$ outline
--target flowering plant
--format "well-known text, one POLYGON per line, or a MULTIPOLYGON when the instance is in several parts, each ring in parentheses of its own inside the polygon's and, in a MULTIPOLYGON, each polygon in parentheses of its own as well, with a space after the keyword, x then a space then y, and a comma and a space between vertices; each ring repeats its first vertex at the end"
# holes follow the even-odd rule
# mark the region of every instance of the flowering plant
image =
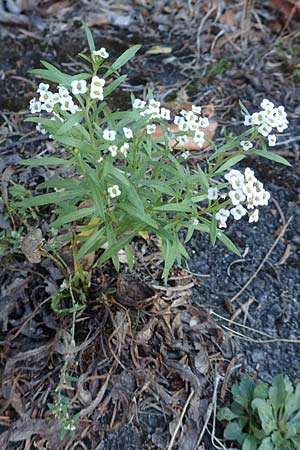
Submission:
POLYGON ((52 84, 40 83, 38 90, 39 97, 30 101, 30 110, 35 116, 26 120, 37 123, 37 128, 63 146, 69 155, 66 159, 55 157, 34 158, 22 161, 22 165, 73 165, 76 175, 71 179, 49 180, 37 186, 38 189, 55 189, 57 192, 48 192, 16 203, 18 207, 36 207, 48 204, 55 204, 56 219, 51 225, 53 229, 69 228, 72 223, 76 242, 76 261, 94 251, 105 248, 95 262, 95 267, 111 258, 118 271, 120 263, 117 252, 125 250, 129 266, 133 267, 134 257, 130 242, 139 235, 146 239, 152 232, 159 237, 164 264, 163 278, 166 282, 170 269, 174 263, 189 257, 184 245, 190 240, 195 230, 209 233, 213 246, 218 239, 232 251, 239 254, 237 247, 223 232, 229 217, 239 220, 247 214, 250 222, 258 221, 258 206, 267 205, 270 195, 248 167, 243 173, 231 168, 249 155, 258 155, 289 165, 285 159, 267 149, 267 145, 275 145, 276 137, 271 132, 274 127, 280 133, 288 124, 283 106, 276 109, 271 102, 264 100, 261 105, 262 111, 250 115, 241 103, 241 108, 245 118, 245 125, 250 126, 241 136, 228 138, 226 143, 219 148, 205 136, 205 129, 209 124, 208 118, 202 116, 201 107, 193 105, 191 112, 183 110, 172 119, 170 110, 161 106, 160 102, 155 100, 150 91, 146 101, 132 97, 132 110, 111 112, 108 97, 127 77, 119 74, 119 69, 131 59, 139 49, 139 44, 131 47, 109 66, 107 62, 108 54, 104 48, 96 50, 90 30, 85 26, 90 51, 90 55, 80 54, 89 67, 86 72, 73 76, 63 73, 53 65, 42 61, 44 68, 30 71, 52 84), (184 162, 188 155, 185 151, 174 152, 175 148, 183 150, 190 135, 200 147, 207 139, 214 150, 204 169, 198 165, 193 171, 184 162), (153 136, 157 126, 162 130, 162 137, 153 136), (173 132, 169 127, 172 122, 177 125, 179 131, 173 132), (182 230, 186 230, 184 243, 181 238, 182 230))

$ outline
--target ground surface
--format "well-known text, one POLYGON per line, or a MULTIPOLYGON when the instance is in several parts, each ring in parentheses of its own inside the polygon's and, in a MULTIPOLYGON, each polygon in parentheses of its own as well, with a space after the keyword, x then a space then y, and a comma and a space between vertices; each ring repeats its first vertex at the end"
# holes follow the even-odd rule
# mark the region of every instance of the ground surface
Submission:
MULTIPOLYGON (((184 405, 191 402, 173 447, 182 450, 194 450, 201 431, 216 382, 216 369, 223 375, 231 360, 232 366, 228 373, 234 379, 240 371, 247 371, 268 381, 273 374, 283 371, 295 381, 300 379, 300 343, 295 341, 300 340, 300 231, 299 117, 300 113, 298 9, 278 9, 275 2, 245 7, 239 2, 171 2, 145 2, 141 1, 107 2, 40 2, 40 9, 15 12, 5 17, 0 7, 0 18, 4 23, 1 33, 2 45, 0 51, 1 81, 0 97, 1 113, 1 147, 2 199, 6 200, 7 188, 15 181, 34 191, 35 185, 52 175, 46 168, 22 169, 15 163, 22 158, 47 152, 53 155, 57 150, 50 142, 36 133, 24 120, 28 102, 36 90, 36 80, 27 74, 27 70, 38 66, 40 59, 63 63, 66 71, 79 72, 74 57, 86 47, 80 25, 82 17, 92 26, 99 47, 105 45, 114 57, 132 43, 144 43, 141 53, 128 68, 129 79, 113 101, 116 107, 124 108, 128 103, 128 90, 132 89, 141 97, 146 87, 154 87, 160 100, 190 100, 198 104, 213 103, 219 123, 217 138, 221 140, 224 127, 235 133, 241 129, 238 100, 242 99, 249 109, 253 109, 266 97, 286 107, 291 125, 275 149, 290 159, 292 168, 255 160, 248 163, 272 194, 273 201, 263 210, 261 219, 255 227, 241 221, 230 226, 229 234, 242 251, 239 259, 220 246, 211 248, 205 235, 196 236, 190 244, 191 259, 187 267, 194 274, 184 279, 190 272, 174 272, 170 291, 147 291, 150 285, 159 285, 157 272, 140 269, 137 275, 145 284, 138 284, 129 277, 122 280, 126 295, 133 289, 142 302, 155 293, 155 303, 142 313, 109 301, 100 292, 118 291, 117 278, 111 267, 96 273, 93 280, 93 302, 79 318, 77 347, 73 352, 73 373, 80 377, 80 383, 71 387, 76 392, 75 409, 83 413, 76 442, 59 443, 58 424, 49 413, 46 404, 52 400, 66 353, 70 316, 54 314, 49 307, 50 295, 56 292, 62 280, 62 274, 48 258, 37 265, 29 263, 21 253, 17 240, 13 250, 5 238, 1 240, 1 352, 0 449, 44 449, 48 448, 104 450, 167 449, 184 405), (223 318, 230 319, 255 330, 234 325, 231 332, 223 318), (283 226, 290 221, 272 252, 268 255, 283 226), (194 284, 192 291, 181 290, 185 282, 194 284), (236 295, 253 275, 253 280, 240 295, 236 295), (209 317, 201 307, 213 310, 209 317)), ((9 234, 12 225, 5 206, 0 207, 0 226, 9 234)), ((47 225, 29 220, 29 226, 39 226, 47 235, 47 225)), ((145 256, 142 245, 137 244, 141 262, 145 256)), ((212 449, 208 436, 204 448, 212 449)), ((23 234, 29 231, 26 226, 19 230, 23 234)))

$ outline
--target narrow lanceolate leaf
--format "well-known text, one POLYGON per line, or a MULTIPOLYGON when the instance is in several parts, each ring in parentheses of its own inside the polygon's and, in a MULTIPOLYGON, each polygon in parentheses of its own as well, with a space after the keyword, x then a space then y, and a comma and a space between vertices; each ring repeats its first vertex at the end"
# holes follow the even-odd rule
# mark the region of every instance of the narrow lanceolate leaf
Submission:
POLYGON ((247 156, 243 154, 239 154, 231 157, 226 160, 214 174, 217 175, 222 173, 242 160, 247 156))
POLYGON ((68 200, 75 199, 76 197, 80 198, 84 198, 84 191, 81 190, 61 192, 58 194, 57 192, 40 195, 12 204, 16 207, 30 207, 41 206, 49 204, 60 204, 60 203, 68 200))
POLYGON ((217 234, 217 225, 215 215, 214 213, 210 224, 210 234, 211 244, 214 246, 216 242, 217 234))
POLYGON ((93 37, 91 32, 89 28, 86 24, 87 23, 82 22, 83 26, 88 42, 89 48, 91 53, 95 50, 95 46, 93 37))
POLYGON ((74 114, 73 114, 56 130, 56 134, 59 135, 63 135, 73 128, 75 124, 79 123, 81 119, 82 119, 84 115, 84 111, 79 111, 74 114))
POLYGON ((83 218, 86 218, 92 216, 95 212, 95 208, 93 207, 89 207, 91 208, 85 208, 79 209, 63 215, 54 221, 51 226, 55 228, 57 228, 65 224, 79 220, 83 218))
POLYGON ((172 212, 191 212, 193 209, 193 205, 185 203, 181 202, 183 203, 170 203, 156 207, 154 209, 155 211, 172 212))
POLYGON ((68 165, 72 164, 72 160, 66 160, 61 158, 55 157, 45 157, 40 158, 32 158, 20 161, 17 163, 26 166, 34 166, 32 167, 38 166, 59 165, 68 165))
POLYGON ((104 92, 104 97, 108 96, 111 92, 112 92, 126 80, 127 76, 128 75, 123 75, 119 77, 111 83, 105 88, 104 89, 103 94, 104 92))
POLYGON ((254 150, 250 152, 247 153, 252 154, 254 154, 273 161, 288 166, 292 167, 291 166, 290 162, 286 159, 278 154, 273 152, 261 150, 254 150))
POLYGON ((125 248, 134 237, 138 234, 139 230, 139 228, 135 228, 131 233, 127 235, 105 250, 105 251, 101 256, 96 262, 94 266, 96 266, 103 263, 109 259, 120 250, 125 248))
POLYGON ((134 56, 138 51, 141 47, 141 45, 134 45, 125 51, 112 65, 113 68, 117 70, 119 69, 126 64, 129 60, 133 58, 134 56))
POLYGON ((105 228, 101 228, 101 229, 94 232, 89 236, 85 242, 78 251, 77 258, 78 259, 100 248, 105 242, 106 241, 105 228))
POLYGON ((241 256, 241 254, 238 248, 237 247, 228 236, 226 236, 223 232, 219 231, 217 233, 217 238, 231 251, 235 254, 239 256, 241 256))

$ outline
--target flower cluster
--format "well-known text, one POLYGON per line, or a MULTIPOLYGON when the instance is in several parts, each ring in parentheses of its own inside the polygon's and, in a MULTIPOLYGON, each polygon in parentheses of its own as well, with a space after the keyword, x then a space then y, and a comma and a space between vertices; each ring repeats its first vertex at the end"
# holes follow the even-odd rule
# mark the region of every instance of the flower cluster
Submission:
MULTIPOLYGON (((59 86, 57 92, 53 92, 49 90, 49 84, 40 83, 37 91, 39 94, 39 99, 33 98, 30 102, 30 110, 33 115, 42 111, 45 111, 49 113, 53 112, 55 105, 59 105, 59 109, 70 112, 72 114, 76 113, 79 109, 79 106, 75 104, 71 95, 67 88, 59 86)), ((83 90, 85 85, 81 85, 82 81, 86 84, 87 83, 83 80, 75 82, 80 84, 75 89, 81 88, 79 89, 83 90)))
MULTIPOLYGON (((274 146, 276 143, 276 136, 272 132, 274 128, 280 133, 284 131, 288 126, 287 115, 283 106, 280 106, 276 108, 274 104, 265 98, 260 104, 261 110, 250 115, 246 115, 244 119, 244 125, 249 126, 257 126, 258 132, 263 136, 268 138, 268 142, 270 146, 274 146)), ((241 143, 242 147, 246 150, 250 149, 248 142, 250 142, 245 140, 247 148, 241 143)))
MULTIPOLYGON (((219 228, 227 228, 227 220, 231 214, 235 220, 239 220, 248 213, 249 222, 258 222, 258 211, 257 207, 267 205, 270 198, 270 193, 264 189, 263 184, 254 176, 254 172, 250 168, 246 168, 243 174, 239 170, 233 169, 225 175, 225 179, 229 182, 231 189, 228 194, 230 201, 230 206, 234 206, 230 209, 222 208, 216 213, 216 219, 219 223, 219 228)), ((210 188, 208 195, 208 199, 217 199, 217 192, 216 188, 210 188)))
MULTIPOLYGON (((174 117, 174 124, 177 125, 179 132, 192 134, 192 136, 199 147, 202 147, 205 141, 205 134, 202 129, 209 127, 209 121, 207 117, 201 117, 201 107, 192 105, 192 111, 181 110, 179 115, 174 117)), ((145 101, 136 98, 133 103, 133 109, 142 109, 141 116, 149 116, 149 119, 162 119, 167 121, 171 121, 171 112, 169 109, 162 107, 160 103, 152 98, 147 105, 145 101)), ((176 139, 178 146, 184 146, 188 141, 188 135, 184 134, 176 136, 172 136, 170 140, 176 139)), ((147 134, 151 134, 155 132, 155 124, 149 124, 147 127, 147 134)))
MULTIPOLYGON (((179 131, 185 132, 189 131, 193 133, 193 137, 195 141, 199 147, 203 146, 205 139, 205 135, 202 129, 209 127, 209 121, 207 117, 201 117, 201 108, 192 104, 192 110, 190 111, 182 110, 178 116, 175 116, 174 122, 178 127, 179 131)), ((178 143, 182 145, 186 142, 187 135, 182 135, 183 141, 178 143)))

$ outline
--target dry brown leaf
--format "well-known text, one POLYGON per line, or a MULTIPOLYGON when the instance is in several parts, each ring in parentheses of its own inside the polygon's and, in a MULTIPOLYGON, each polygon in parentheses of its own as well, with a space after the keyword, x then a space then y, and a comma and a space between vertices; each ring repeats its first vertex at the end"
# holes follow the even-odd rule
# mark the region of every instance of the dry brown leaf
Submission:
POLYGON ((220 18, 220 22, 223 24, 230 26, 237 26, 237 22, 235 12, 231 9, 229 9, 225 11, 225 12, 220 18))
POLYGON ((36 229, 31 231, 23 238, 21 246, 22 251, 26 257, 28 261, 35 264, 41 262, 41 256, 39 252, 39 250, 41 247, 43 241, 42 232, 39 228, 36 229))

